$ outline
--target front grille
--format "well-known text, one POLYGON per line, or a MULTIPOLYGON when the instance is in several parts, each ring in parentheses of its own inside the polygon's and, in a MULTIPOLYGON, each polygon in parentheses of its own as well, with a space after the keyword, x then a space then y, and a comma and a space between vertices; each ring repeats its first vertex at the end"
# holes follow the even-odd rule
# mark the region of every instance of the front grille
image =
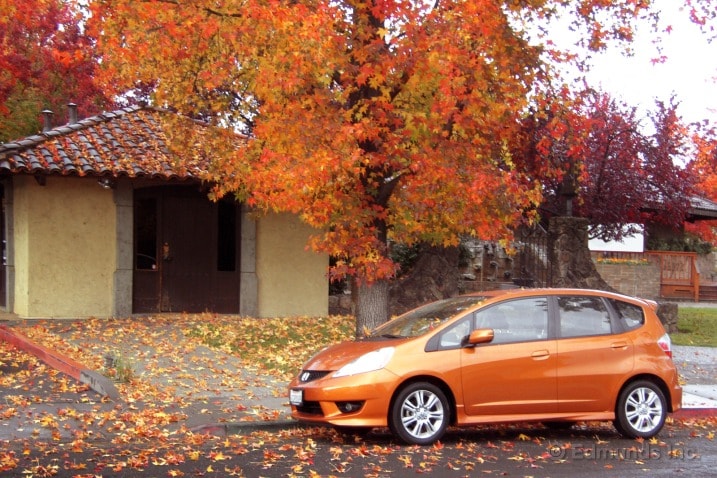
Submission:
POLYGON ((299 375, 299 380, 301 383, 305 383, 320 379, 332 372, 328 371, 323 371, 303 370, 299 375))

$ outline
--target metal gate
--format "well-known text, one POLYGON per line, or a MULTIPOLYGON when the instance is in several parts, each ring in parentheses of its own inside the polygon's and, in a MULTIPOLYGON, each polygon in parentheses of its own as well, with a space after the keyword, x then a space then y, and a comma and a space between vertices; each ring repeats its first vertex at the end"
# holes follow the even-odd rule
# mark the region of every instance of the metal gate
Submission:
POLYGON ((516 231, 515 236, 515 243, 518 251, 515 260, 515 275, 513 281, 516 285, 527 287, 550 287, 551 283, 548 253, 548 233, 541 225, 537 225, 531 228, 523 227, 516 231))

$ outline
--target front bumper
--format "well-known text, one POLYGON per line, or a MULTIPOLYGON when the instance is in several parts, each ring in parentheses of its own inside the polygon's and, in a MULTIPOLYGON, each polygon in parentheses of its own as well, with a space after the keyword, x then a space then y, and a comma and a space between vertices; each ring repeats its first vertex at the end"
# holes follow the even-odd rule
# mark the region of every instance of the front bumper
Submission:
POLYGON ((351 427, 380 427, 387 426, 391 398, 398 382, 398 376, 382 368, 381 370, 346 377, 334 378, 330 375, 311 382, 301 383, 295 378, 289 385, 290 395, 301 394, 301 404, 291 403, 292 417, 301 421, 351 427))

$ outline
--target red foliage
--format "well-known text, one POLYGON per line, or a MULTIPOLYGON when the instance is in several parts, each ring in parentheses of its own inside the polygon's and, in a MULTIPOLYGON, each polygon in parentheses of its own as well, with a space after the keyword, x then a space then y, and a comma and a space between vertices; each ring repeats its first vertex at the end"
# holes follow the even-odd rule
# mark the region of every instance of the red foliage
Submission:
POLYGON ((0 141, 13 139, 37 132, 40 124, 40 112, 46 108, 55 112, 57 118, 64 118, 68 102, 75 102, 83 114, 87 115, 99 113, 107 103, 103 93, 92 83, 97 64, 92 41, 83 31, 81 13, 73 3, 60 0, 34 0, 20 1, 0 0, 2 14, 0 21, 0 72, 0 141))
POLYGON ((609 240, 618 240, 633 231, 629 224, 659 223, 679 230, 687 214, 694 181, 691 171, 680 165, 688 151, 688 137, 676 114, 676 106, 657 102, 655 111, 650 116, 652 133, 648 133, 636 115, 636 110, 619 103, 605 94, 592 93, 586 96, 583 102, 570 102, 563 99, 548 101, 541 114, 535 114, 524 122, 524 143, 517 154, 520 163, 530 177, 543 183, 545 200, 543 207, 546 214, 567 214, 566 205, 571 198, 572 214, 590 219, 591 236, 609 240))

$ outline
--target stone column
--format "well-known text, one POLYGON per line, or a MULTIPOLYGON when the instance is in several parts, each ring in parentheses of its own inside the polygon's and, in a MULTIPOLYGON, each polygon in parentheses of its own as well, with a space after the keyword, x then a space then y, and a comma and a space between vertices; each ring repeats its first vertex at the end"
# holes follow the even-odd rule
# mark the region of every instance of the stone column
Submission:
POLYGON ((113 317, 128 317, 132 315, 133 296, 134 246, 134 202, 133 191, 131 183, 125 180, 120 180, 113 191, 113 195, 116 209, 116 266, 113 277, 113 317))
POLYGON ((258 301, 258 281, 256 269, 256 221, 251 215, 250 210, 246 205, 242 205, 241 214, 241 223, 240 232, 241 236, 240 251, 240 286, 239 295, 240 307, 239 314, 246 316, 257 317, 259 312, 258 301))

